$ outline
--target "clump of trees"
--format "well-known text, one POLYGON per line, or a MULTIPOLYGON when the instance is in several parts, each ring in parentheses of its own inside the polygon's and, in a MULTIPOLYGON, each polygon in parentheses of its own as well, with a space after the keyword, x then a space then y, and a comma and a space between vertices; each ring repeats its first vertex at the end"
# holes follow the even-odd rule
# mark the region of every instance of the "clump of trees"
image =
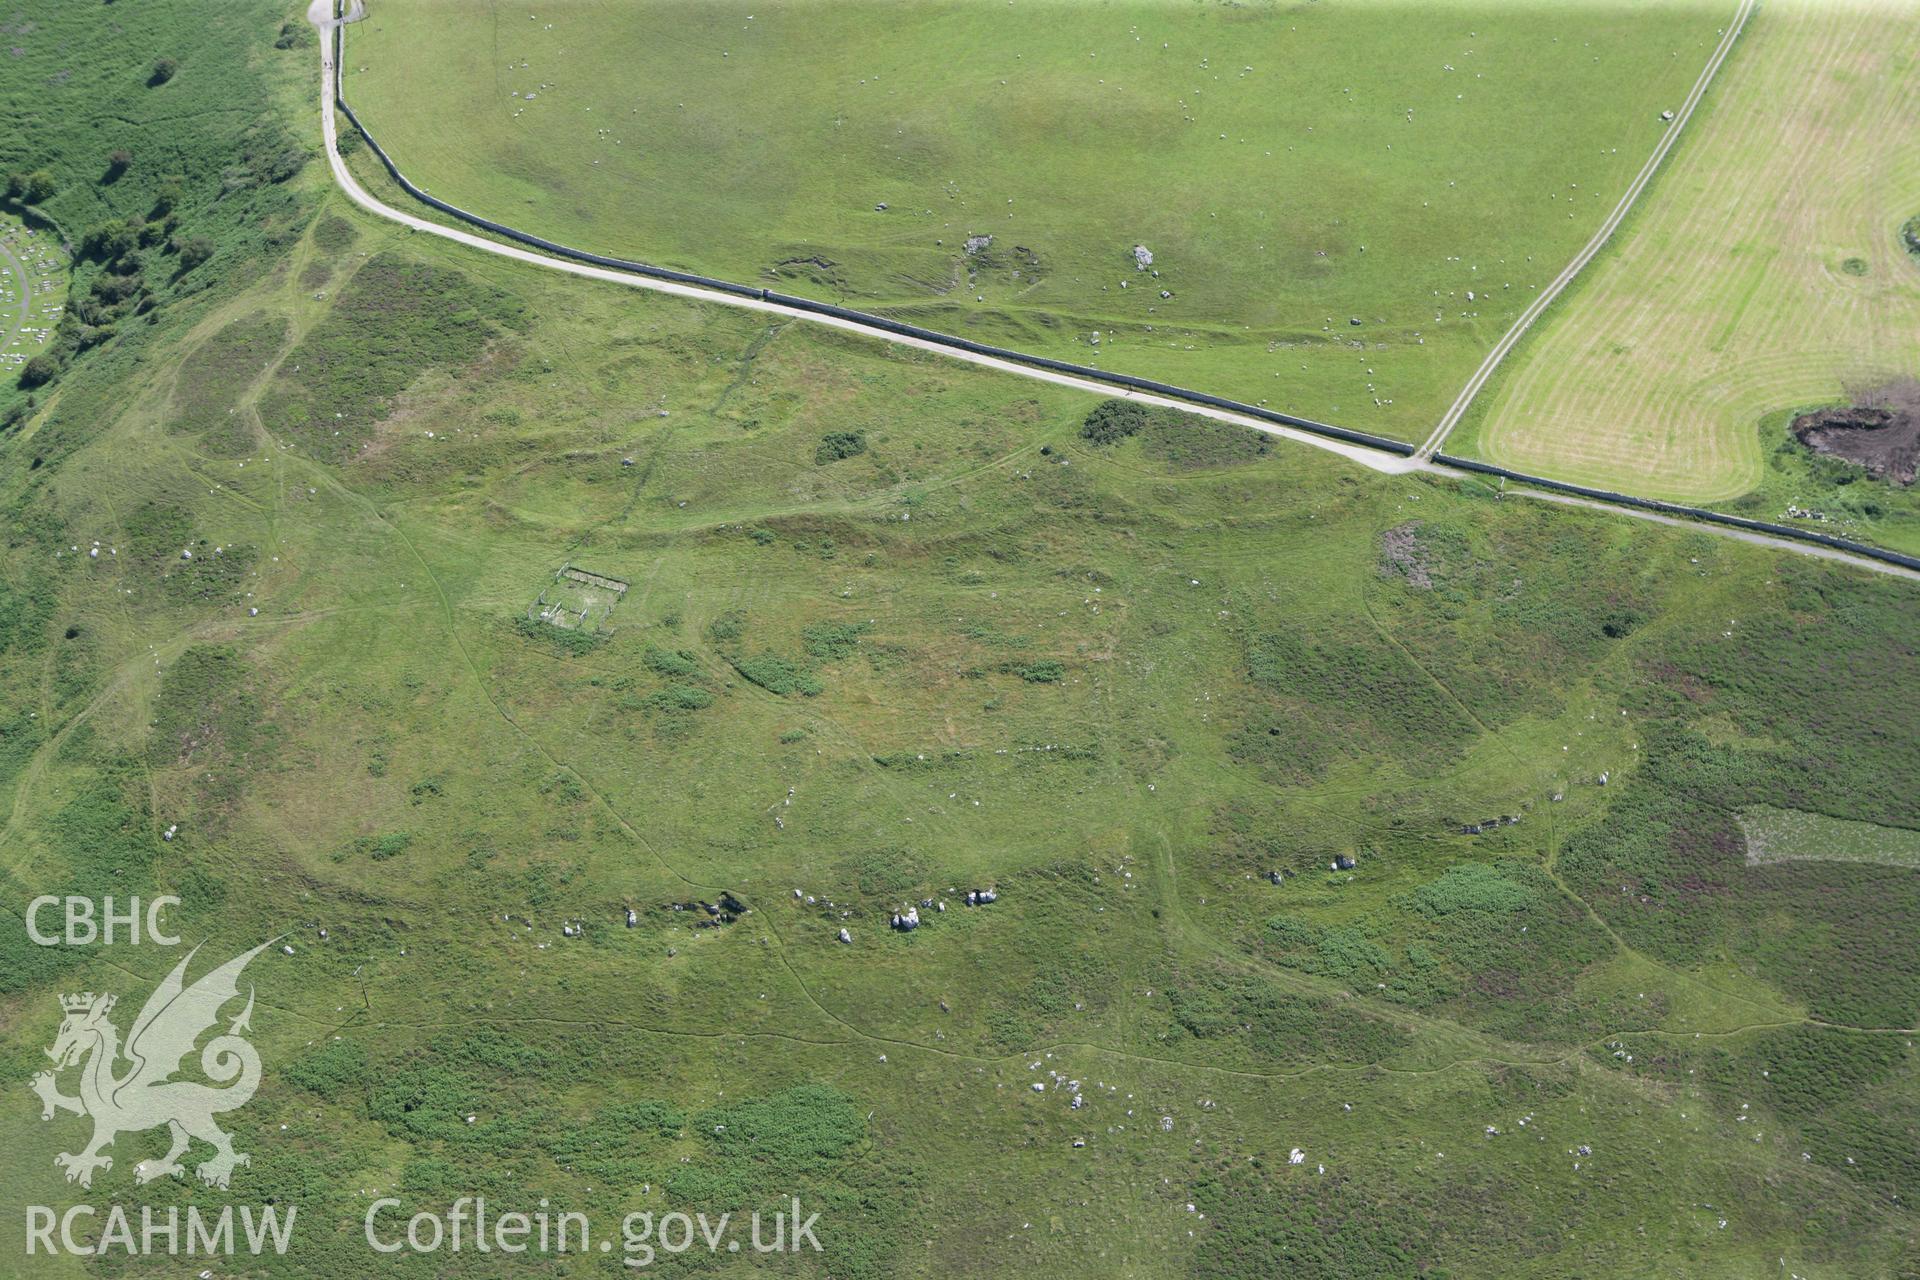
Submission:
MULTIPOLYGON (((131 60, 73 63, 71 51, 135 16, 74 4, 37 7, 37 37, 14 50, 22 83, 47 79, 37 94, 44 119, 0 150, 0 202, 57 232, 75 263, 64 317, 36 358, 6 374, 33 388, 62 377, 83 351, 126 333, 175 299, 206 291, 218 277, 260 270, 264 251, 278 249, 305 231, 310 193, 272 189, 292 179, 311 160, 310 147, 273 105, 269 70, 254 54, 274 42, 276 29, 292 48, 316 43, 306 23, 284 12, 265 24, 208 23, 173 27, 171 19, 148 13, 148 52, 131 60), (159 116, 141 105, 163 88, 174 109, 159 116), (189 66, 222 68, 215 78, 185 74, 189 66)), ((2 400, 9 418, 25 400, 9 385, 2 400)))
MULTIPOLYGON (((39 388, 56 378, 76 356, 108 340, 126 317, 144 315, 159 305, 162 299, 149 279, 148 267, 166 256, 173 258, 175 282, 212 259, 218 244, 209 235, 185 233, 178 210, 185 198, 185 178, 170 174, 157 183, 148 213, 106 219, 85 231, 78 247, 78 261, 98 268, 87 288, 74 294, 47 348, 21 366, 18 381, 23 388, 39 388)), ((304 153, 281 131, 268 131, 244 157, 252 179, 262 183, 282 181, 304 163, 304 153)), ((9 174, 6 185, 8 199, 21 204, 39 204, 57 191, 56 179, 43 169, 9 174)), ((134 152, 121 147, 111 152, 100 184, 109 185, 133 168, 134 152)))
POLYGON ((164 244, 164 252, 176 256, 182 274, 205 262, 214 252, 214 243, 205 236, 182 237, 174 216, 157 222, 135 215, 101 222, 85 232, 78 250, 80 259, 99 268, 87 288, 74 294, 47 348, 23 365, 18 379, 23 387, 39 387, 55 378, 75 356, 110 339, 126 317, 145 314, 159 304, 147 275, 149 252, 164 244))
POLYGON ((163 218, 172 213, 184 197, 184 183, 177 177, 171 177, 162 181, 155 191, 154 200, 149 212, 149 218, 163 218))
POLYGON ((23 365, 18 380, 21 387, 30 389, 39 387, 52 380, 61 370, 63 363, 51 349, 35 355, 23 365))
POLYGON ((51 173, 43 168, 27 172, 16 172, 8 175, 6 191, 8 199, 21 204, 39 204, 51 198, 57 190, 57 184, 51 173))
POLYGON ((170 249, 177 254, 183 271, 189 271, 202 264, 210 258, 214 250, 214 243, 207 236, 195 236, 183 238, 177 236, 168 242, 170 249))

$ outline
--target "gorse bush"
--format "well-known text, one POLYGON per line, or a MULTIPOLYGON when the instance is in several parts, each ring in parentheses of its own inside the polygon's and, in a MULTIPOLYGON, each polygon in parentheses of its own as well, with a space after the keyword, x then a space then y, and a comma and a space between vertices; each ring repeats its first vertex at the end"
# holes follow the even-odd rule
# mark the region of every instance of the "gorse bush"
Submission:
POLYGON ((858 432, 830 432, 823 437, 816 448, 815 459, 817 465, 824 465, 864 453, 867 449, 865 438, 858 432))
POLYGON ((362 1093, 374 1078, 366 1048, 358 1042, 345 1039, 332 1039, 321 1046, 306 1052, 288 1064, 285 1075, 290 1082, 315 1094, 330 1103, 362 1093))
POLYGON ((643 664, 650 670, 658 674, 670 676, 693 676, 701 671, 697 660, 684 650, 669 650, 649 645, 643 653, 643 664))
POLYGON ((647 705, 655 709, 672 712, 682 712, 702 710, 712 705, 714 696, 703 687, 679 682, 671 682, 647 697, 647 705))
POLYGON ((809 655, 821 661, 838 661, 850 656, 855 652, 860 636, 868 630, 867 624, 846 624, 821 623, 809 625, 803 629, 803 641, 809 655))
POLYGON ((1408 896, 1408 906, 1418 914, 1433 919, 1464 911, 1510 914, 1524 910, 1536 903, 1537 897, 1532 888, 1505 877, 1495 867, 1480 863, 1461 863, 1451 867, 1438 879, 1421 886, 1408 896))
POLYGON ((1146 426, 1151 412, 1149 408, 1134 401, 1112 398, 1103 401, 1088 413, 1080 429, 1080 435, 1089 442, 1099 445, 1112 444, 1136 434, 1146 426))
POLYGON ((752 683, 775 694, 786 696, 797 692, 806 696, 815 696, 823 692, 824 686, 813 672, 786 658, 771 652, 764 651, 736 660, 732 664, 742 676, 752 683))

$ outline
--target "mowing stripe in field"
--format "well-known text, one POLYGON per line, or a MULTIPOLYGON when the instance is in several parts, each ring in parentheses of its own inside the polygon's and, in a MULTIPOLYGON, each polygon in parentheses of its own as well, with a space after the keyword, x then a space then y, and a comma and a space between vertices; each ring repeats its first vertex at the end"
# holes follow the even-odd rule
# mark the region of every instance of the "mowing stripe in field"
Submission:
POLYGON ((1920 372, 1920 271, 1899 240, 1901 224, 1920 210, 1920 139, 1911 126, 1920 109, 1920 10, 1912 5, 1772 4, 1756 14, 1687 148, 1677 156, 1630 232, 1581 279, 1576 306, 1542 324, 1481 403, 1476 450, 1501 465, 1688 502, 1721 501, 1751 490, 1766 478, 1759 422, 1770 414, 1840 401, 1854 391, 1920 372))
POLYGON ((1533 302, 1487 356, 1421 447, 1420 456, 1430 458, 1438 451, 1486 382, 1525 333, 1610 239, 1671 150, 1746 23, 1757 0, 1742 0, 1741 8, 1648 161, 1599 230, 1575 258, 1533 302))

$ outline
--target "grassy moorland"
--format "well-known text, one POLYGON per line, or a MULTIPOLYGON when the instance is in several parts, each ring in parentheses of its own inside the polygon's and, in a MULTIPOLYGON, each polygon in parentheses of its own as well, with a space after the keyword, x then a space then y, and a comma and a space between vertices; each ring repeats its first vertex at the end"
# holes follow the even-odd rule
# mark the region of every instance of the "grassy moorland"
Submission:
POLYGON ((1785 419, 1795 411, 1832 404, 1920 369, 1920 270, 1900 231, 1920 203, 1920 145, 1905 125, 1920 102, 1913 55, 1920 19, 1904 6, 1795 4, 1765 7, 1756 15, 1695 128, 1621 236, 1515 356, 1477 409, 1477 428, 1453 442, 1508 466, 1653 496, 1718 501, 1749 495, 1741 509, 1779 520, 1789 504, 1831 512, 1853 534, 1920 549, 1920 499, 1883 483, 1848 486, 1786 441, 1785 419))
POLYGON ((848 2, 795 5, 572 3, 522 9, 403 0, 379 6, 347 33, 346 95, 413 179, 445 199, 571 244, 857 305, 999 343, 1165 379, 1401 438, 1420 439, 1488 348, 1603 220, 1660 135, 1660 112, 1682 100, 1735 7, 1731 3, 1219 5, 1133 0, 1121 5, 848 2), (1135 270, 1134 245, 1150 249, 1157 277, 1135 270))
MULTIPOLYGON (((296 231, 190 302, 75 359, 51 399, 0 439, 0 908, 13 918, 35 893, 179 893, 181 933, 225 955, 285 933, 251 971, 265 1081, 231 1123, 252 1160, 227 1193, 130 1174, 164 1139, 129 1133, 90 1193, 64 1185, 49 1159, 86 1132, 13 1085, 0 1112, 0 1184, 8 1203, 299 1204, 295 1251, 248 1272, 301 1279, 369 1274, 359 1223, 375 1195, 423 1209, 481 1193, 495 1206, 738 1213, 798 1195, 819 1212, 824 1254, 791 1261, 794 1275, 1383 1276, 1898 1274, 1916 1267, 1914 871, 1870 862, 1747 863, 1740 818, 1758 806, 1920 830, 1916 600, 1909 585, 1704 535, 1504 499, 1470 483, 1376 476, 1321 454, 809 328, 570 279, 440 246, 357 214, 308 165, 281 186, 296 231), (552 627, 531 608, 565 564, 626 587, 598 627, 552 627), (927 898, 918 931, 891 932, 888 914, 927 898), (702 928, 725 893, 748 912, 702 928)), ((43 1066, 64 990, 143 994, 177 958, 161 948, 37 948, 0 920, 0 1074, 18 1083, 43 1066)), ((383 1274, 506 1275, 525 1261, 471 1253, 380 1259, 383 1274)), ((20 1258, 3 1239, 8 1275, 90 1274, 69 1259, 20 1258)), ((176 1275, 181 1259, 113 1260, 99 1273, 176 1275)), ((572 1260, 576 1275, 626 1275, 618 1254, 572 1260)), ((662 1274, 727 1273, 703 1256, 657 1263, 662 1274)), ((248 113, 292 112, 264 88, 248 113)))
MULTIPOLYGON (((7 442, 10 592, 7 902, 50 891, 181 892, 188 934, 228 947, 289 930, 297 952, 263 967, 261 1035, 274 1071, 239 1122, 254 1193, 296 1195, 318 1224, 280 1275, 359 1275, 362 1186, 429 1203, 472 1187, 595 1210, 746 1207, 790 1186, 834 1208, 833 1274, 1066 1271, 1261 1275, 1291 1255, 1304 1275, 1396 1274, 1409 1259, 1466 1276, 1610 1269, 1740 1275, 1784 1254, 1805 1269, 1880 1275, 1907 1256, 1911 1063, 1903 1039, 1827 1028, 1910 1026, 1920 999, 1901 939, 1919 907, 1910 870, 1836 862, 1746 866, 1736 812, 1759 802, 1913 828, 1911 596, 1905 587, 1698 536, 1497 500, 1470 487, 1368 476, 1316 455, 1162 417, 1084 438, 1092 401, 809 330, 654 300, 447 253, 328 206, 271 276, 174 336, 121 415, 92 429, 41 420, 7 442), (528 624, 562 562, 630 585, 597 632, 528 624), (1863 1082, 1848 1095, 1739 1088, 1811 1056, 1863 1082), (726 892, 752 911, 719 929, 672 908, 726 892), (926 897, 950 904, 910 936, 887 930, 887 914, 926 897), (770 1148, 743 1162, 713 1125, 750 1125, 770 1148), (409 350, 413 379, 396 386, 382 353, 409 350), (1031 1083, 1075 1079, 1086 1106, 1031 1083)), ((9 931, 7 1054, 21 1075, 50 1033, 54 990, 155 978, 165 955, 40 952, 9 931)), ((10 1119, 8 1185, 53 1198, 42 1127, 26 1099, 10 1119)))

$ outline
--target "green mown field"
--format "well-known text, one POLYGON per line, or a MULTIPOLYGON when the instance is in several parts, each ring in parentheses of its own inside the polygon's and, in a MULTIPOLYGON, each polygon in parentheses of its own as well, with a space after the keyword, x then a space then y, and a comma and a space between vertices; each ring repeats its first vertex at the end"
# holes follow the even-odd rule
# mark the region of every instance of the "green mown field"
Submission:
POLYGON ((1502 368, 1448 448, 1526 471, 1643 495, 1703 503, 1772 521, 1790 519, 1789 506, 1823 513, 1811 526, 1913 552, 1920 549, 1920 494, 1836 460, 1815 457, 1787 436, 1787 422, 1799 412, 1847 403, 1920 371, 1920 264, 1901 234, 1920 206, 1920 144, 1903 125, 1920 105, 1914 53, 1920 14, 1906 5, 1791 3, 1758 10, 1688 135, 1617 237, 1502 368))
POLYGON ((889 1, 640 5, 577 1, 519 8, 392 0, 346 32, 345 96, 412 179, 443 199, 567 244, 864 307, 978 339, 1149 376, 1404 439, 1421 439, 1495 340, 1591 235, 1660 138, 1660 112, 1686 97, 1734 4, 1542 5, 1329 3, 905 4, 889 1), (1158 277, 1135 268, 1134 245, 1150 250, 1158 277))
MULTIPOLYGON (((1898 864, 1749 860, 1741 816, 1761 807, 1920 831, 1920 665, 1912 584, 1698 533, 1506 498, 1462 480, 1380 476, 1312 449, 1098 399, 806 325, 564 277, 411 234, 350 206, 314 160, 313 47, 274 48, 284 15, 260 5, 235 24, 231 110, 285 128, 303 162, 230 189, 216 169, 185 181, 219 243, 199 280, 81 350, 0 441, 0 1182, 10 1223, 26 1205, 298 1205, 289 1254, 210 1267, 258 1277, 507 1276, 532 1262, 495 1253, 370 1255, 361 1226, 373 1202, 582 1210, 609 1236, 623 1214, 817 1209, 820 1255, 658 1257, 658 1275, 1380 1277, 1902 1275, 1918 1267, 1916 872, 1898 864), (83 1119, 43 1120, 31 1089, 71 991, 118 992, 122 1024, 179 957, 166 947, 35 947, 19 919, 36 894, 180 896, 176 931, 218 959, 279 938, 248 970, 264 1076, 255 1100, 222 1120, 251 1158, 226 1191, 133 1172, 166 1148, 161 1132, 125 1133, 89 1190, 64 1183, 51 1158, 86 1141, 83 1119)), ((174 1276, 203 1259, 28 1257, 5 1226, 0 1274, 174 1276)), ((161 31, 202 31, 201 9, 157 0, 130 10, 161 31)), ((554 1275, 631 1275, 618 1250, 544 1263, 554 1275)), ((120 5, 61 11, 71 41, 119 18, 120 5)), ((124 265, 161 279, 165 247, 134 245, 124 265)))

